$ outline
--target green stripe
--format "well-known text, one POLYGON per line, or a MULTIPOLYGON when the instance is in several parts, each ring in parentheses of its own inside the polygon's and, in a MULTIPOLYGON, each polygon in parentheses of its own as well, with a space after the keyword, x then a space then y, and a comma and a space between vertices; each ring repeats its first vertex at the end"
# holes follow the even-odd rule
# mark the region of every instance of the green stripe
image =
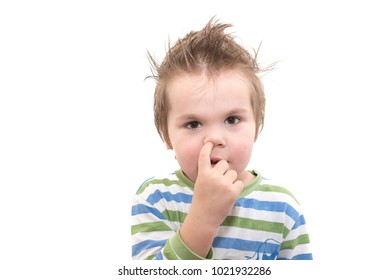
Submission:
POLYGON ((169 221, 174 222, 178 222, 183 223, 184 220, 187 214, 188 213, 186 213, 179 211, 170 210, 166 210, 161 213, 166 217, 166 219, 169 221))
POLYGON ((254 170, 248 172, 252 173, 252 174, 257 177, 247 185, 246 184, 239 196, 240 198, 245 197, 252 192, 257 190, 260 183, 262 179, 260 173, 254 170))
POLYGON ((180 181, 181 182, 181 186, 186 187, 192 190, 193 192, 194 188, 194 184, 196 184, 188 178, 183 172, 181 169, 175 172, 175 174, 180 181))
POLYGON ((169 239, 163 249, 163 254, 167 259, 172 260, 178 260, 178 258, 176 254, 173 250, 172 245, 170 239, 169 239))
POLYGON ((169 227, 163 222, 150 222, 148 223, 144 223, 136 225, 134 225, 131 227, 131 231, 132 235, 133 235, 139 232, 144 232, 163 231, 169 231, 173 230, 169 227))
POLYGON ((283 233, 283 238, 285 238, 289 233, 290 231, 285 225, 283 233))
POLYGON ((308 244, 310 243, 309 236, 308 234, 303 234, 305 235, 301 235, 297 238, 293 240, 283 242, 281 246, 280 250, 290 249, 294 249, 296 246, 304 244, 308 244))
POLYGON ((249 229, 254 230, 258 230, 271 232, 283 234, 284 226, 282 223, 265 221, 261 220, 246 218, 239 217, 235 216, 229 216, 223 221, 222 226, 230 226, 249 229))
POLYGON ((277 192, 286 194, 293 198, 297 203, 299 203, 292 193, 288 190, 280 186, 273 185, 269 185, 265 184, 266 185, 260 185, 258 189, 259 191, 270 192, 277 192))
POLYGON ((156 184, 162 184, 166 186, 176 185, 180 185, 180 181, 178 180, 172 180, 165 178, 163 179, 152 179, 144 183, 141 187, 137 192, 137 194, 141 194, 149 185, 156 184))

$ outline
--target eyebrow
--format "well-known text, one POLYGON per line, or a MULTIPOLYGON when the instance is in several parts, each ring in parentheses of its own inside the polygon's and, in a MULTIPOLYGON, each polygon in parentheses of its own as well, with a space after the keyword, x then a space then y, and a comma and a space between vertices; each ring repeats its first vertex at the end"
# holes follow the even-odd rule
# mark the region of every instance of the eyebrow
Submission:
MULTIPOLYGON (((183 114, 177 117, 177 120, 196 120, 201 118, 201 115, 197 114, 187 113, 189 114, 183 114)), ((244 108, 237 108, 229 111, 226 111, 228 112, 224 114, 227 116, 231 116, 236 115, 245 114, 249 112, 249 110, 244 108)))

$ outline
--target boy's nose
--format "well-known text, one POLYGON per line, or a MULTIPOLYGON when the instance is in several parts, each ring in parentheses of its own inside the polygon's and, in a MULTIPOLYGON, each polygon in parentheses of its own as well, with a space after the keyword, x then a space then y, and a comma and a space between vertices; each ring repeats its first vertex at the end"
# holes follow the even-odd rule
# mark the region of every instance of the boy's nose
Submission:
POLYGON ((204 139, 204 145, 206 142, 210 142, 214 144, 214 147, 225 147, 226 143, 226 142, 225 138, 221 132, 217 130, 213 130, 208 133, 204 139))

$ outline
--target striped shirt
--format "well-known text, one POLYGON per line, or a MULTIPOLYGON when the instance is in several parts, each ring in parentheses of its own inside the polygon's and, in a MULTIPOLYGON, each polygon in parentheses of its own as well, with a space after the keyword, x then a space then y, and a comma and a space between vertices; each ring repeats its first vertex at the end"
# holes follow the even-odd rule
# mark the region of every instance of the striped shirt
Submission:
MULTIPOLYGON (((269 180, 263 179, 258 172, 251 171, 256 177, 253 181, 244 187, 231 212, 219 227, 208 255, 206 259, 230 259, 234 260, 265 259, 278 259, 311 260, 312 256, 309 246, 309 238, 303 213, 300 205, 291 193, 283 187, 271 184, 269 180)), ((165 177, 149 179, 141 186, 134 197, 132 209, 132 259, 203 259, 188 248, 181 239, 178 232, 189 210, 193 195, 194 183, 185 176, 183 172, 180 170, 165 177)))

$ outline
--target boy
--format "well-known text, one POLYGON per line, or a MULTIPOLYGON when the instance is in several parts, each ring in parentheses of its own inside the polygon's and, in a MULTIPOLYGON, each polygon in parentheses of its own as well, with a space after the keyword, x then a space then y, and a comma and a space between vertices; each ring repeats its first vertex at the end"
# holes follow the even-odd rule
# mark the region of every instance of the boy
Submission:
POLYGON ((165 177, 150 179, 141 186, 134 198, 132 210, 132 259, 312 259, 305 222, 300 206, 291 193, 282 187, 272 185, 257 172, 244 170, 250 159, 253 145, 263 125, 265 101, 262 85, 258 76, 259 68, 255 59, 230 36, 223 31, 232 25, 210 21, 201 31, 189 33, 169 49, 164 60, 160 65, 149 55, 150 60, 156 72, 155 78, 157 82, 154 99, 154 114, 156 127, 167 148, 173 150, 180 166, 179 170, 165 177))

